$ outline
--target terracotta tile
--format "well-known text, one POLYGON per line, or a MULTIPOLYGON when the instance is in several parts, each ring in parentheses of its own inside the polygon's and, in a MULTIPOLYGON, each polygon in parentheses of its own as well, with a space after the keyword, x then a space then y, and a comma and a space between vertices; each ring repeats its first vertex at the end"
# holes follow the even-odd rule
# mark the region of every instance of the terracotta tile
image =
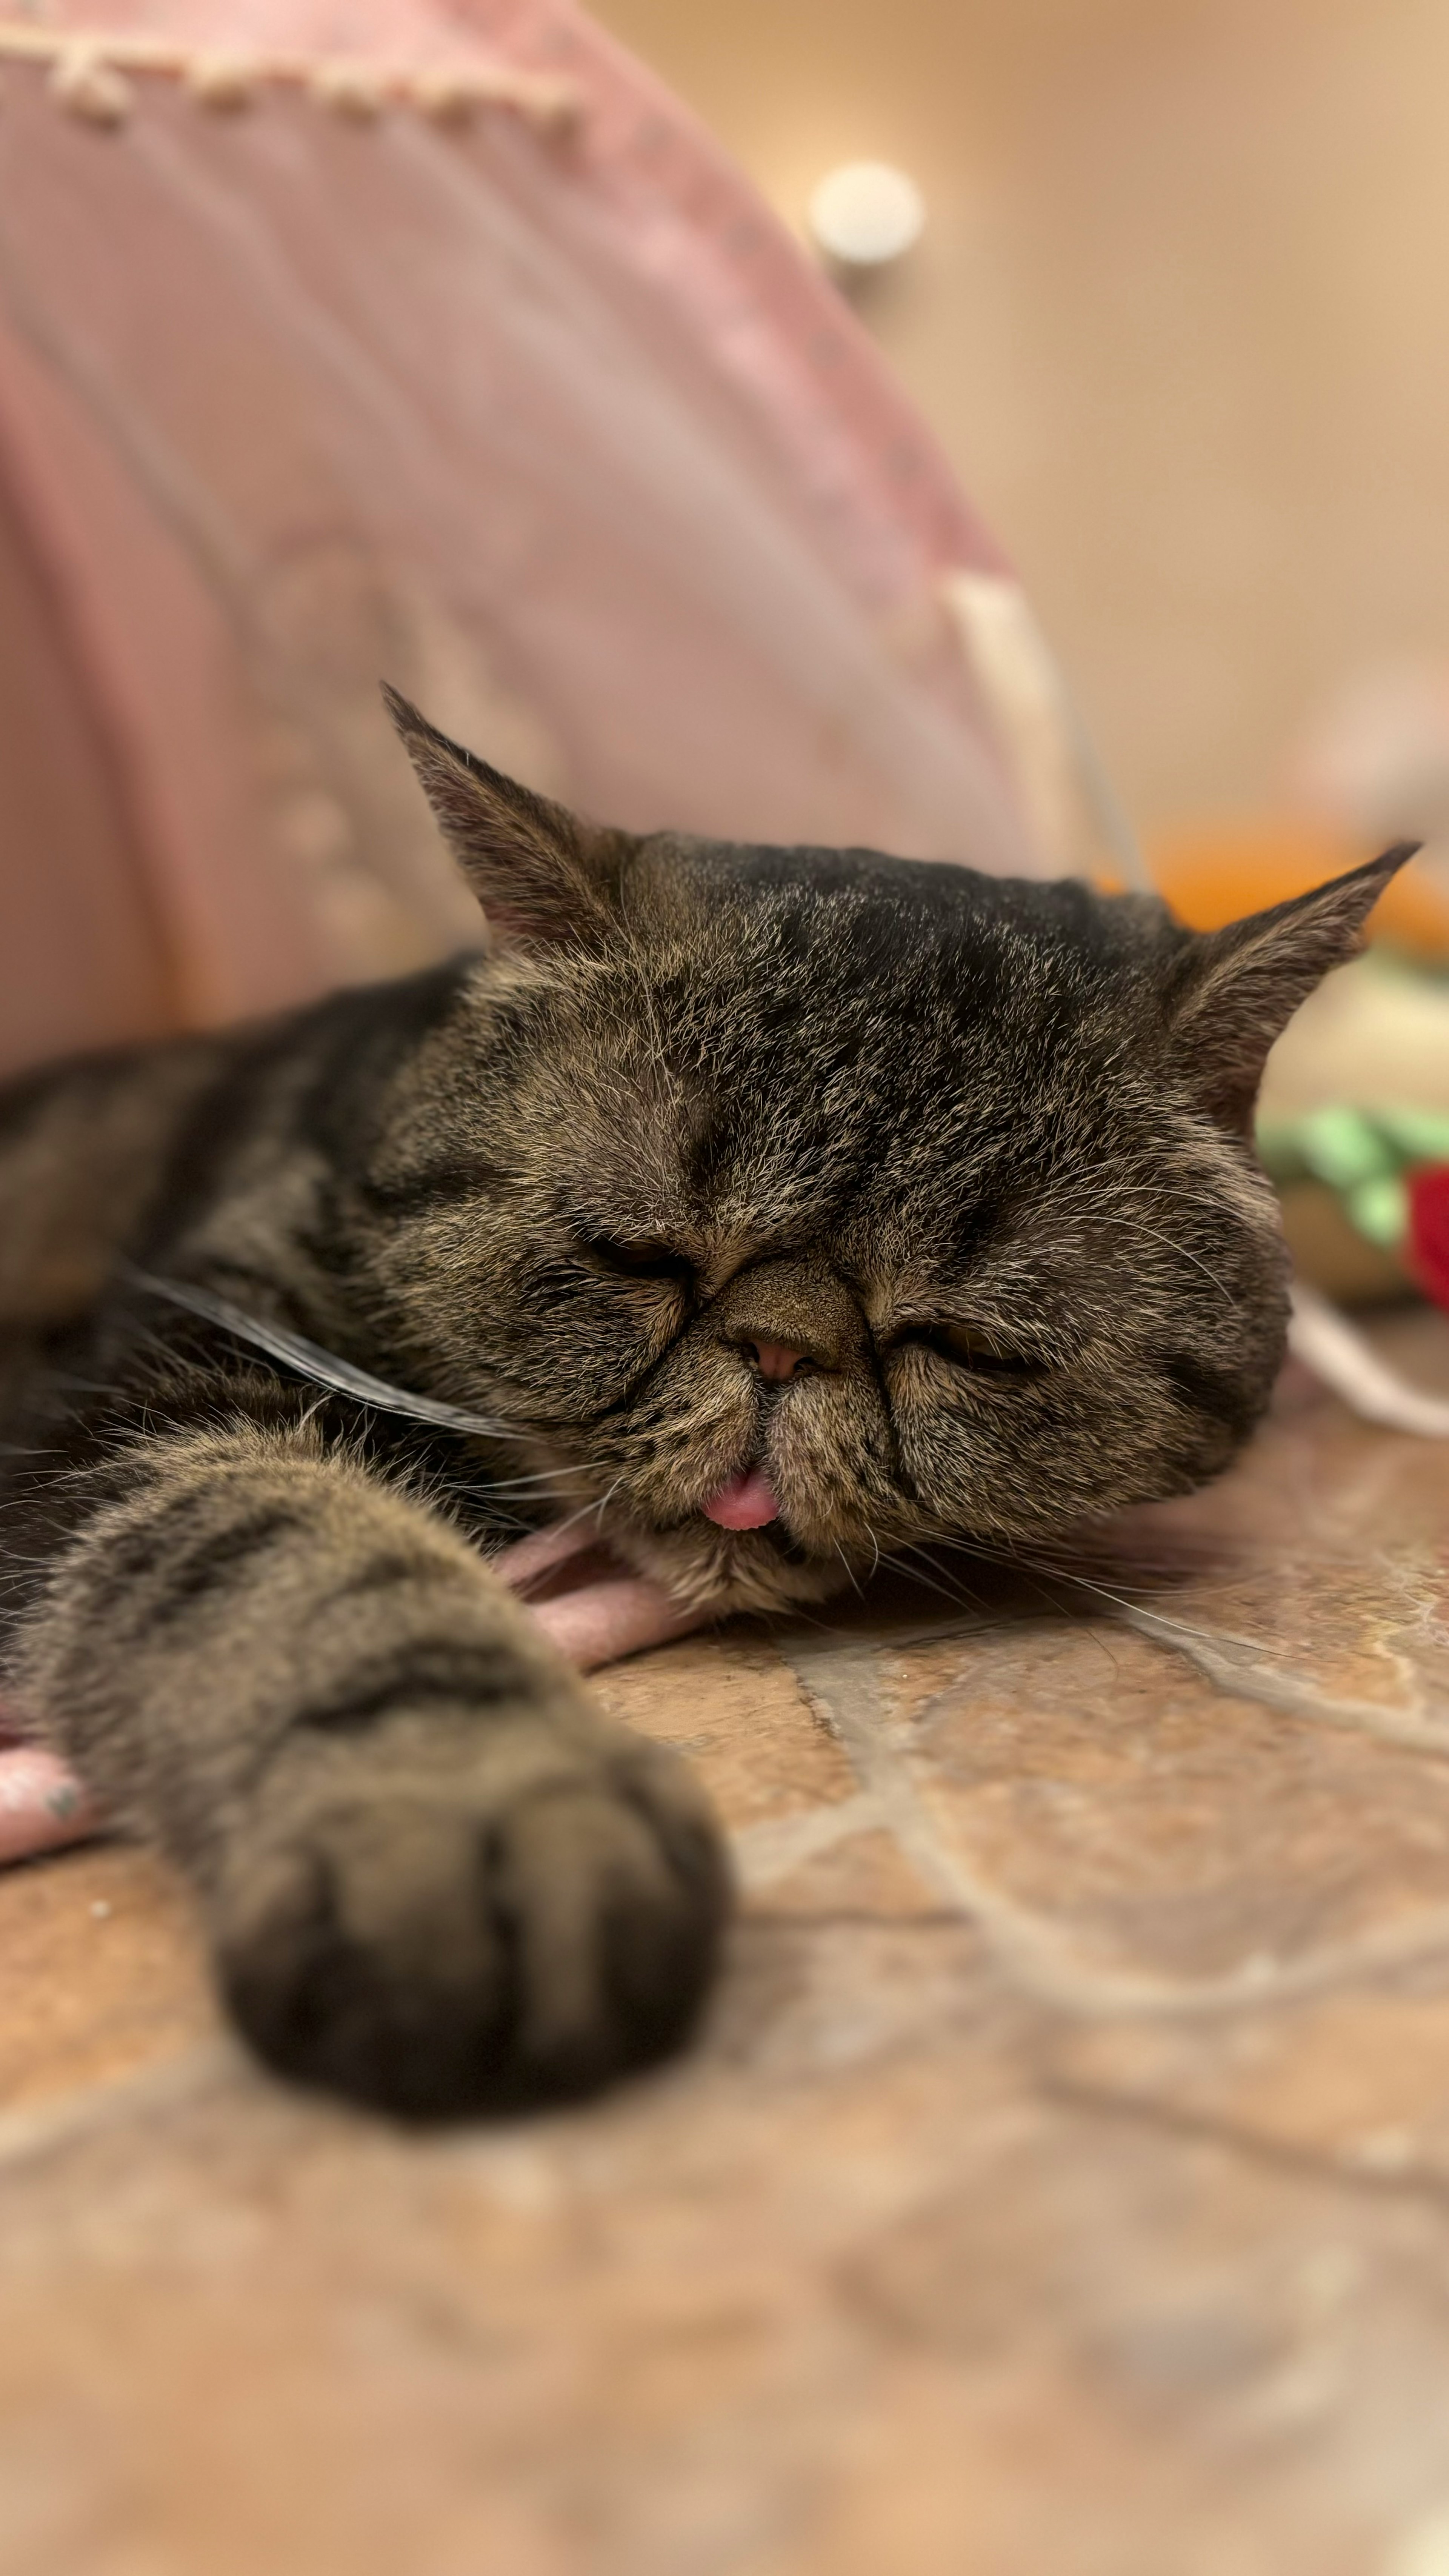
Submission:
POLYGON ((218 2026, 190 1908, 173 1875, 148 1854, 108 1844, 0 1873, 0 2118, 33 2103, 154 2067, 215 2032, 218 2026))
POLYGON ((1055 2063, 1065 2093, 1136 2109, 1180 2125, 1235 2138, 1289 2158, 1332 2161, 1368 2185, 1449 2187, 1449 1985, 1449 1981, 1419 1992, 1372 1983, 1357 1991, 1336 1992, 1285 2012, 1239 2018, 1210 2037, 1182 2030, 1106 2030, 1076 2035, 1055 2063))
POLYGON ((848 1794, 852 1785, 847 1761, 771 1639, 745 1628, 738 1636, 693 1638, 593 1676, 595 1689, 612 1714, 650 1736, 675 1746, 694 1763, 728 1825, 736 1830, 848 1794))

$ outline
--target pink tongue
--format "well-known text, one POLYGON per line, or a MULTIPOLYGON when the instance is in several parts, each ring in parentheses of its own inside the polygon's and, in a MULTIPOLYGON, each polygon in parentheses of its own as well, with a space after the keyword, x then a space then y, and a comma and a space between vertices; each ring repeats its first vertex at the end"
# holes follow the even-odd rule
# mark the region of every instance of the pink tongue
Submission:
POLYGON ((705 1515, 722 1528, 743 1531, 763 1527, 777 1518, 779 1506, 772 1484, 764 1469, 754 1468, 742 1472, 730 1480, 702 1506, 705 1515))

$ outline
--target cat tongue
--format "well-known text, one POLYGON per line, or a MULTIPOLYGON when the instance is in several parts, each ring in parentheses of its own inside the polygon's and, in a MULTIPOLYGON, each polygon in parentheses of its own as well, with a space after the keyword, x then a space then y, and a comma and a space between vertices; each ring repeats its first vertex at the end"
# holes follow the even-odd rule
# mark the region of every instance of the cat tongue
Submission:
POLYGON ((705 1516, 723 1528, 742 1531, 763 1527, 778 1517, 779 1505, 768 1474, 760 1467, 744 1470, 732 1478, 701 1506, 705 1516))

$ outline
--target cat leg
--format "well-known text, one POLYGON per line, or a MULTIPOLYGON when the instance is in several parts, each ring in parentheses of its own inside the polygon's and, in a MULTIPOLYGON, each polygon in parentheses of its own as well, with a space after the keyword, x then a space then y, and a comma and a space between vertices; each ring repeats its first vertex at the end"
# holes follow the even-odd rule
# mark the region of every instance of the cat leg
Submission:
MULTIPOLYGON (((681 1606, 657 1584, 620 1570, 602 1579, 581 1582, 531 1606, 532 1619, 580 1671, 587 1671, 714 1623, 715 1613, 709 1605, 681 1606)), ((0 1705, 0 1866, 47 1854, 106 1831, 106 1818, 69 1766, 44 1747, 15 1740, 24 1732, 18 1724, 9 1727, 0 1705)), ((493 1574, 526 1599, 533 1570, 533 1538, 518 1542, 492 1561, 493 1574)), ((557 1525, 567 1533, 565 1548, 573 1547, 573 1523, 557 1525)), ((546 1529, 538 1537, 553 1543, 557 1529, 546 1529)))
MULTIPOLYGON (((531 1607, 532 1618, 578 1669, 584 1672, 712 1624, 716 1614, 709 1605, 681 1606, 652 1581, 616 1569, 604 1578, 579 1581, 531 1607)), ((18 1741, 22 1728, 8 1725, 0 1704, 0 1866, 46 1854, 105 1831, 106 1818, 69 1767, 47 1748, 18 1741)), ((526 1599, 540 1561, 551 1572, 554 1560, 581 1553, 573 1521, 553 1526, 512 1545, 491 1563, 495 1577, 526 1599)))
POLYGON ((21 1635, 14 1694, 113 1817, 159 1842, 196 1883, 213 1938, 221 1987, 261 2055, 290 2075, 420 2118, 570 2096, 663 2055, 684 2036, 708 1985, 727 1904, 726 1865, 702 1796, 677 1758, 607 1723, 559 1653, 461 1535, 315 1434, 242 1425, 138 1442, 126 1498, 101 1503, 72 1539, 21 1635))

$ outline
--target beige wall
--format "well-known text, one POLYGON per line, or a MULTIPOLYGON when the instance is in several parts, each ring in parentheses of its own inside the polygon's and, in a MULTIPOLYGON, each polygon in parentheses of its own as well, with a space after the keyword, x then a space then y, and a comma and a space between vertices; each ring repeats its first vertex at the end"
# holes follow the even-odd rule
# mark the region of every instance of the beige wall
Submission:
POLYGON ((955 0, 599 0, 598 15, 697 108, 794 222, 813 178, 845 156, 888 156, 915 172, 930 200, 930 232, 908 269, 871 301, 870 323, 1023 570, 1141 824, 1255 806, 1271 794, 1286 737, 1329 689, 1390 654, 1449 651, 1449 7, 1444 0, 955 0))

